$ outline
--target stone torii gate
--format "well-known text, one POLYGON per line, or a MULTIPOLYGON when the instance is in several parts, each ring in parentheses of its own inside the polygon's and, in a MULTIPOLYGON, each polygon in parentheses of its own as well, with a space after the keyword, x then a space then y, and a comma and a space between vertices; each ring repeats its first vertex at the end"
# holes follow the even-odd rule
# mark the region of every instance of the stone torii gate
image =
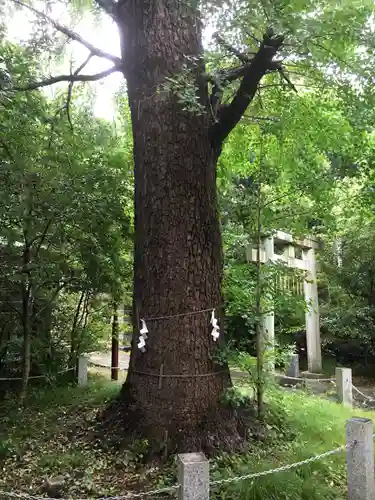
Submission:
MULTIPOLYGON (((316 265, 315 250, 319 247, 319 243, 315 240, 311 238, 299 239, 294 239, 292 235, 281 231, 276 231, 271 234, 263 237, 260 252, 260 262, 265 263, 270 261, 275 262, 280 261, 285 263, 290 268, 298 269, 305 271, 306 275, 304 281, 304 295, 307 306, 305 315, 306 327, 306 339, 307 349, 308 371, 312 373, 320 373, 322 368, 320 336, 320 330, 318 296, 316 277, 316 265), (275 245, 282 248, 282 254, 275 253, 275 245), (296 249, 300 249, 302 254, 302 258, 296 258, 296 249)), ((274 312, 269 312, 262 317, 263 331, 266 343, 271 346, 274 345, 275 332, 274 331, 274 312)), ((248 248, 246 257, 248 262, 257 262, 257 249, 252 246, 248 248)))

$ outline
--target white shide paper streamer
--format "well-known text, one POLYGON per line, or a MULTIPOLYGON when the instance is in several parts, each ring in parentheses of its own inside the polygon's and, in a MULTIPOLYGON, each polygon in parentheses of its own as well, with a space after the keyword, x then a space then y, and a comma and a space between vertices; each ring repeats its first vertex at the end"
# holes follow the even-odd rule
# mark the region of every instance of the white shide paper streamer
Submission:
POLYGON ((215 316, 215 309, 213 309, 212 312, 211 317, 211 321, 210 321, 213 328, 212 329, 211 335, 212 335, 214 341, 216 342, 220 334, 220 331, 217 318, 215 316))
POLYGON ((142 326, 140 330, 140 335, 139 339, 138 348, 143 352, 145 352, 145 348, 146 344, 145 340, 148 338, 147 333, 148 333, 148 329, 146 323, 144 319, 141 319, 142 326))

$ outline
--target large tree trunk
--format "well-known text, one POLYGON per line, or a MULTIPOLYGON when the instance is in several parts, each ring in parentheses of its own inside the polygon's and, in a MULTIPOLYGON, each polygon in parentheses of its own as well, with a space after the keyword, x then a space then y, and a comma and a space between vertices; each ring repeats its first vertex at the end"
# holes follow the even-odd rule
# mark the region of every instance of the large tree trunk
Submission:
MULTIPOLYGON (((147 318, 166 316, 215 308, 218 317, 222 306, 221 285, 222 267, 221 240, 216 197, 216 171, 217 153, 211 145, 208 129, 212 123, 206 86, 201 76, 204 70, 202 62, 190 62, 202 55, 200 23, 193 10, 177 0, 145 1, 127 0, 121 12, 123 23, 120 27, 131 111, 134 141, 135 181, 135 257, 134 270, 135 314, 133 342, 128 378, 122 392, 124 415, 130 425, 135 425, 152 442, 170 450, 199 447, 207 435, 210 417, 217 414, 222 393, 230 384, 229 367, 215 364, 212 358, 216 345, 211 335, 210 312, 147 321, 147 318), (199 86, 197 94, 206 111, 202 114, 185 111, 174 95, 157 92, 166 78, 178 75, 185 65, 192 68, 192 73, 199 86), (145 353, 137 348, 141 318, 145 318, 149 330, 145 353)), ((220 433, 215 422, 215 433, 220 433)))
POLYGON ((176 0, 120 0, 113 12, 118 24, 121 38, 123 69, 127 81, 133 128, 135 173, 134 331, 129 373, 120 397, 107 414, 111 422, 117 415, 130 430, 138 431, 149 440, 152 449, 166 452, 203 449, 210 451, 217 447, 234 449, 243 443, 243 427, 235 414, 220 406, 220 396, 231 385, 228 367, 214 363, 215 342, 211 335, 210 314, 213 308, 220 317, 222 263, 220 229, 216 203, 216 165, 222 142, 242 117, 257 90, 261 78, 268 72, 281 68, 281 64, 273 59, 283 42, 283 36, 276 36, 271 28, 265 34, 256 55, 246 64, 226 76, 231 80, 241 77, 241 82, 232 101, 226 107, 216 106, 221 92, 215 82, 210 101, 207 88, 201 40, 201 24, 195 3, 176 0), (145 352, 137 348, 141 318, 146 319, 149 332, 145 352), (200 108, 195 112, 189 111, 181 96, 193 93, 197 96, 200 108), (186 82, 176 92, 166 91, 165 84, 174 80, 186 82))

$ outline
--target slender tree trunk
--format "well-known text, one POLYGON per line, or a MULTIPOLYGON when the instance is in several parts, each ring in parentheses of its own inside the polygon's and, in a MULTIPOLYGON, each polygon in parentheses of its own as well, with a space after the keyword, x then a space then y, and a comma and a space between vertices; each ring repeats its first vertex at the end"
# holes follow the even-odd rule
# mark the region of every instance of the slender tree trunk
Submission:
POLYGON ((85 330, 87 326, 89 318, 90 310, 90 300, 91 296, 89 291, 87 291, 86 297, 84 303, 83 311, 81 321, 83 320, 83 330, 85 330))
POLYGON ((111 365, 111 379, 117 381, 118 379, 119 367, 118 369, 119 361, 119 332, 118 309, 118 304, 115 302, 113 305, 113 309, 112 332, 112 342, 111 365))
POLYGON ((3 368, 6 364, 6 360, 9 346, 9 342, 11 335, 12 330, 12 326, 11 321, 7 320, 2 326, 2 328, 0 334, 0 374, 3 369, 3 368))
POLYGON ((21 292, 22 300, 22 320, 23 342, 23 362, 22 379, 19 399, 22 404, 26 396, 30 373, 31 363, 31 338, 30 297, 31 288, 30 285, 29 269, 28 269, 30 261, 30 249, 27 242, 23 253, 22 276, 21 292))
POLYGON ((84 299, 86 291, 84 290, 81 294, 78 303, 74 317, 72 326, 71 335, 70 358, 70 366, 74 366, 77 350, 77 345, 76 330, 79 323, 79 318, 80 316, 82 303, 84 299))
POLYGON ((261 187, 260 178, 258 178, 257 199, 257 248, 256 271, 256 302, 255 306, 256 322, 256 343, 257 365, 257 382, 256 386, 257 390, 257 403, 258 417, 262 417, 264 413, 264 347, 263 330, 261 322, 262 306, 261 308, 262 288, 261 263, 261 248, 262 216, 261 193, 261 187))
POLYGON ((22 309, 23 309, 22 313, 23 345, 23 369, 22 376, 21 389, 19 398, 21 403, 24 401, 27 392, 27 388, 29 380, 30 371, 31 365, 31 344, 30 325, 29 302, 28 298, 23 299, 22 309))
POLYGON ((238 435, 235 430, 224 431, 229 422, 210 422, 217 415, 222 393, 230 384, 229 367, 216 365, 212 358, 216 345, 211 334, 210 316, 214 307, 218 318, 222 304, 221 286, 222 268, 221 241, 216 198, 216 164, 218 155, 211 145, 209 133, 212 117, 209 111, 207 88, 200 76, 204 70, 199 59, 202 54, 200 21, 186 3, 175 0, 138 2, 134 0, 125 2, 121 12, 123 51, 133 127, 135 171, 135 194, 134 333, 128 378, 122 392, 123 404, 135 418, 125 417, 130 425, 136 425, 153 444, 164 449, 199 449, 203 438, 209 439, 206 425, 217 436, 222 431, 226 440, 230 432, 234 443, 238 435), (168 77, 173 77, 183 70, 184 65, 190 65, 194 83, 200 83, 197 93, 206 113, 187 112, 176 97, 157 91, 168 77), (145 319, 149 331, 144 352, 137 348, 141 318, 145 319), (208 312, 155 320, 146 319, 204 310, 208 312))

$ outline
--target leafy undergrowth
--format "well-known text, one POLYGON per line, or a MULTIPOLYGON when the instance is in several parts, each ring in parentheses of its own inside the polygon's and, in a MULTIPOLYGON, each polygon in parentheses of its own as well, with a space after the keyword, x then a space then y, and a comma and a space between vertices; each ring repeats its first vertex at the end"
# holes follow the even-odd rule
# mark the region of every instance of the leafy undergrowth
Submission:
POLYGON ((82 388, 75 387, 53 388, 30 392, 24 409, 19 409, 16 402, 8 401, 0 407, 0 465, 2 472, 0 479, 0 489, 4 491, 13 491, 39 495, 45 493, 47 478, 53 481, 63 479, 63 486, 58 495, 80 497, 85 496, 98 497, 124 494, 128 491, 142 488, 152 482, 156 470, 141 468, 142 454, 145 449, 145 442, 135 442, 130 450, 119 453, 112 453, 94 439, 94 427, 99 409, 103 408, 119 391, 121 383, 111 382, 97 374, 91 376, 89 386, 82 388))
MULTIPOLYGON (((28 399, 26 408, 21 410, 11 400, 0 406, 0 464, 2 471, 0 479, 0 490, 36 494, 44 494, 45 477, 64 476, 64 485, 61 494, 65 497, 97 497, 123 495, 130 491, 141 491, 176 484, 174 461, 160 468, 142 466, 142 456, 147 443, 137 441, 127 453, 104 449, 94 439, 90 439, 98 409, 102 408, 119 391, 119 385, 95 375, 87 388, 64 387, 32 392, 28 399)), ((352 416, 352 412, 336 404, 299 392, 288 392, 274 388, 267 394, 267 424, 268 434, 263 441, 253 442, 249 453, 241 456, 221 455, 211 461, 210 470, 211 480, 223 479, 269 469, 295 462, 334 448, 344 443, 345 435, 345 420, 352 416)), ((265 499, 292 499, 326 500, 347 498, 345 463, 345 452, 296 469, 250 480, 240 481, 211 488, 211 498, 252 500, 265 499)), ((375 415, 355 410, 356 415, 375 416, 375 415)))

